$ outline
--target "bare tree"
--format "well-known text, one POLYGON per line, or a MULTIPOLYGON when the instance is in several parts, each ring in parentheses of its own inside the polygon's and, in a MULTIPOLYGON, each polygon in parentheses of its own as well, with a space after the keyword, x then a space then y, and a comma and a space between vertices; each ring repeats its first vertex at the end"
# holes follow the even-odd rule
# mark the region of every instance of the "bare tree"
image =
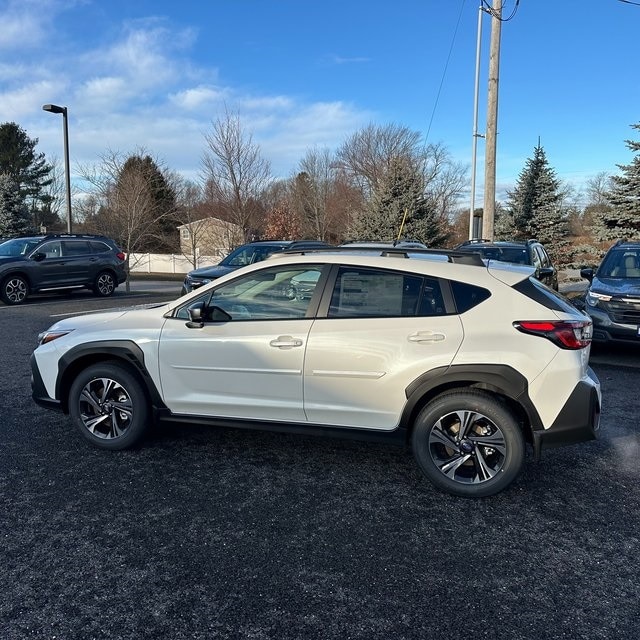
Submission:
POLYGON ((367 196, 375 192, 388 172, 392 160, 400 158, 419 158, 421 154, 420 134, 401 125, 393 124, 383 126, 371 124, 350 136, 343 144, 337 152, 338 164, 345 172, 354 178, 367 196))
POLYGON ((612 183, 611 175, 606 172, 599 172, 586 182, 586 186, 585 190, 589 201, 588 204, 592 206, 596 206, 609 205, 607 194, 611 191, 612 183))
POLYGON ((261 197, 272 181, 269 162, 262 157, 259 146, 253 142, 252 136, 243 129, 239 115, 225 111, 225 115, 213 122, 212 131, 204 135, 207 146, 202 162, 206 193, 208 198, 224 209, 227 220, 239 226, 243 231, 245 240, 249 240, 255 228, 260 222, 259 218, 264 209, 261 205, 261 197))
MULTIPOLYGON (((390 175, 399 162, 411 170, 421 174, 424 187, 424 195, 431 210, 444 229, 449 224, 458 204, 460 196, 467 184, 467 169, 462 165, 453 162, 447 149, 441 143, 424 145, 419 133, 399 125, 390 125, 382 126, 370 125, 349 138, 338 151, 338 165, 362 187, 364 199, 370 203, 388 183, 390 175)), ((359 218, 366 217, 370 206, 359 212, 359 218)), ((364 221, 360 220, 355 223, 354 229, 361 227, 364 221)))
POLYGON ((169 215, 174 215, 175 211, 158 211, 157 200, 149 182, 149 177, 140 162, 129 163, 131 159, 147 158, 148 154, 142 149, 138 149, 135 153, 126 155, 115 151, 106 152, 97 166, 79 167, 79 174, 90 186, 90 194, 93 198, 93 206, 97 208, 91 217, 85 219, 85 226, 115 239, 126 253, 128 262, 131 258, 131 254, 144 250, 146 243, 153 240, 157 231, 158 220, 169 215))
POLYGON ((303 222, 303 228, 302 232, 305 236, 312 237, 318 240, 327 240, 332 226, 332 220, 331 201, 336 189, 335 180, 334 158, 328 149, 310 149, 299 163, 299 172, 292 182, 292 202, 300 217, 303 222))

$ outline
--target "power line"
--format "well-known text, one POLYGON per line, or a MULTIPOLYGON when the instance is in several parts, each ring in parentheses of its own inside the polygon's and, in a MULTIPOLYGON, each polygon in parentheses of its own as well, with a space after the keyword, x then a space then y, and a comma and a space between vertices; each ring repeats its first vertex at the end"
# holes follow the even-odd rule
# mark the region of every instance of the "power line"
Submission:
MULTIPOLYGON (((510 16, 504 18, 495 11, 494 10, 487 0, 481 0, 485 11, 489 13, 493 17, 502 22, 507 22, 511 20, 515 17, 518 9, 520 0, 516 0, 514 7, 510 16)), ((620 0, 623 1, 628 1, 626 0, 620 0)))
POLYGON ((427 130, 424 144, 426 145, 435 115, 448 67, 451 57, 457 34, 466 1, 467 0, 463 0, 454 32, 449 51, 441 79, 433 109, 427 130))

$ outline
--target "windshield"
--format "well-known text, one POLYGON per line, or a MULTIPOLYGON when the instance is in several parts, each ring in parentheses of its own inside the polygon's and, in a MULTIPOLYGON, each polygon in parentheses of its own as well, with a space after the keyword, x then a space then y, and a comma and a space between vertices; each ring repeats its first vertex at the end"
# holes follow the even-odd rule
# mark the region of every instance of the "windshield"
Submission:
POLYGON ((519 264, 528 264, 529 262, 527 256, 526 248, 514 247, 494 247, 485 249, 484 253, 487 258, 493 259, 501 261, 519 264))
POLYGON ((18 238, 14 239, 8 240, 0 244, 0 256, 25 256, 41 242, 42 238, 18 238))
POLYGON ((622 249, 609 252, 598 270, 597 277, 604 278, 640 278, 640 248, 634 248, 630 249, 622 249))
POLYGON ((218 264, 231 267, 240 267, 255 263, 264 260, 272 253, 281 249, 281 247, 269 245, 263 245, 259 246, 247 246, 241 247, 232 252, 218 264))

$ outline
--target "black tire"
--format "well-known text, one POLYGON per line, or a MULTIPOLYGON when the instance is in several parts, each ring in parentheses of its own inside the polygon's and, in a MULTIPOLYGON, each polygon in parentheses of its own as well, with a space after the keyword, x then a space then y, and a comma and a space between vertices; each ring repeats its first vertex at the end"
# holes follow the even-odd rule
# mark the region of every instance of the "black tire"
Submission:
POLYGON ((148 401, 141 384, 131 373, 117 363, 109 362, 90 366, 78 375, 71 386, 69 396, 69 412, 74 423, 84 438, 99 448, 114 450, 126 449, 136 444, 142 437, 147 427, 150 414, 148 401))
POLYGON ((438 396, 425 407, 417 417, 412 436, 412 447, 415 458, 424 473, 437 488, 454 495, 475 498, 491 496, 503 490, 513 482, 522 470, 525 453, 524 438, 516 420, 509 409, 497 399, 485 392, 468 389, 448 391, 438 396))
POLYGON ((102 297, 107 297, 113 294, 117 285, 115 278, 112 272, 108 271, 103 271, 97 275, 93 288, 95 295, 102 297))
POLYGON ((20 275, 10 275, 3 280, 0 291, 0 298, 8 305, 15 305, 23 303, 26 299, 29 293, 29 285, 26 279, 20 275))

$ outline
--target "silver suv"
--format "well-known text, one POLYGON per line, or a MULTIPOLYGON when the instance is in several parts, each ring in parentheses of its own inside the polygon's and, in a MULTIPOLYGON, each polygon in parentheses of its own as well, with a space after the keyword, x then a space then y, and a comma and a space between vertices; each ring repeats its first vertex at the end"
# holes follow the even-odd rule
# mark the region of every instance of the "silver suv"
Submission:
POLYGON ((592 327, 590 318, 533 277, 533 268, 491 261, 487 267, 478 255, 452 251, 349 247, 281 253, 222 277, 169 304, 63 319, 42 334, 32 357, 33 397, 38 404, 67 412, 79 433, 95 446, 119 450, 138 443, 152 420, 203 423, 391 441, 410 445, 419 466, 436 487, 456 495, 477 497, 495 494, 514 482, 523 467, 526 445, 532 446, 536 460, 544 448, 596 438, 601 404, 600 384, 588 364, 592 327))

